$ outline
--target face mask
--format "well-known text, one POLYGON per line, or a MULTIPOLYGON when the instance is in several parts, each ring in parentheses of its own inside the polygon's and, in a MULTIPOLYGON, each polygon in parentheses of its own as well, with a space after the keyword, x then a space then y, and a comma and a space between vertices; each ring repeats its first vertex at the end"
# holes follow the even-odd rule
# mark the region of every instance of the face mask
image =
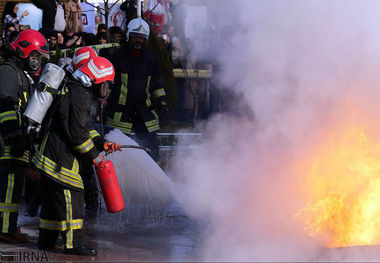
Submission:
POLYGON ((36 52, 32 52, 29 56, 29 68, 33 71, 37 71, 41 66, 42 59, 42 55, 36 52))
POLYGON ((100 84, 96 85, 95 84, 94 91, 94 95, 99 98, 104 99, 105 99, 109 96, 110 92, 110 90, 109 88, 111 83, 110 81, 106 81, 100 84))

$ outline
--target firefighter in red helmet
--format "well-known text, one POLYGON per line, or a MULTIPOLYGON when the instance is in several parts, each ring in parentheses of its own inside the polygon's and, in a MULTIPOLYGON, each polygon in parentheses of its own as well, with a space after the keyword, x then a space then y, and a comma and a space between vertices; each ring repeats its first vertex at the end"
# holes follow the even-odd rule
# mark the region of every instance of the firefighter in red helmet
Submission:
POLYGON ((18 36, 11 44, 7 56, 7 62, 0 66, 0 128, 2 137, 4 141, 2 155, 0 159, 0 241, 15 243, 26 243, 29 239, 28 234, 22 234, 17 224, 19 204, 19 200, 22 192, 25 173, 29 170, 29 140, 26 134, 26 120, 23 115, 31 92, 30 87, 32 81, 31 74, 40 71, 43 57, 49 58, 48 44, 43 35, 33 29, 29 29, 21 32, 18 36))
MULTIPOLYGON (((98 187, 92 164, 87 162, 81 158, 79 159, 81 170, 80 172, 82 176, 84 187, 85 214, 85 218, 88 223, 93 223, 95 222, 99 204, 98 205, 98 200, 99 194, 98 187)), ((66 71, 72 74, 76 70, 87 63, 90 60, 98 56, 96 52, 91 48, 86 46, 78 49, 74 54, 70 65, 66 67, 66 71)), ((91 105, 91 118, 94 122, 90 131, 90 135, 94 143, 101 143, 104 139, 98 132, 94 127, 95 125, 97 114, 100 110, 98 109, 102 106, 98 104, 99 96, 98 99, 93 99, 91 105)), ((105 102, 107 99, 100 96, 101 102, 105 102)))
POLYGON ((50 129, 44 137, 40 146, 32 160, 41 173, 42 193, 42 204, 39 229, 38 248, 45 250, 53 250, 57 239, 60 233, 64 242, 64 253, 74 255, 96 255, 96 250, 82 246, 83 208, 84 204, 83 181, 80 173, 81 169, 78 158, 92 164, 101 151, 113 151, 118 149, 118 145, 111 143, 104 143, 100 140, 94 141, 91 136, 92 120, 90 113, 90 104, 91 96, 104 97, 108 96, 108 86, 114 81, 115 72, 112 64, 106 58, 96 57, 87 62, 73 73, 67 83, 65 94, 58 97, 57 106, 52 118, 50 129))

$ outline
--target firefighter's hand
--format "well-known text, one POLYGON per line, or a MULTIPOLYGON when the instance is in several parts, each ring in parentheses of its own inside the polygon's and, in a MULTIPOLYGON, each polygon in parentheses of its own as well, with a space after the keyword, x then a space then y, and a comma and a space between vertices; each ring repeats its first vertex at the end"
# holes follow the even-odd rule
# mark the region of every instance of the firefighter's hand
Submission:
POLYGON ((111 142, 108 142, 104 143, 104 151, 108 153, 111 153, 115 151, 121 151, 120 144, 116 144, 111 142))
POLYGON ((169 112, 168 106, 167 106, 166 102, 162 101, 161 102, 159 106, 158 112, 158 116, 160 121, 161 122, 165 120, 169 112))
POLYGON ((102 156, 98 156, 97 158, 93 159, 93 163, 95 167, 103 160, 102 156))

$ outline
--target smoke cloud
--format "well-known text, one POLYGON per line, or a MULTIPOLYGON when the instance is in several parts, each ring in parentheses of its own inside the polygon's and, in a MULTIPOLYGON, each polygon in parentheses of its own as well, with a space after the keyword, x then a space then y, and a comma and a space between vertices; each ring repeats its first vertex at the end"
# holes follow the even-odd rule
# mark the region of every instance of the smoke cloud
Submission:
MULTIPOLYGON (((324 0, 235 0, 226 2, 225 10, 219 14, 226 19, 214 19, 225 23, 216 27, 230 26, 228 46, 225 41, 216 43, 224 48, 217 56, 222 72, 217 76, 221 85, 244 98, 248 111, 241 114, 217 114, 204 125, 204 138, 197 148, 186 156, 180 155, 173 160, 171 173, 176 175, 176 197, 189 216, 205 224, 201 254, 203 260, 249 261, 290 260, 308 261, 313 260, 352 260, 351 255, 328 252, 323 239, 308 237, 300 222, 294 219, 294 214, 313 199, 305 185, 305 175, 301 172, 304 158, 315 145, 322 141, 327 131, 336 125, 352 119, 370 121, 373 126, 372 133, 379 136, 379 125, 376 121, 380 110, 380 26, 380 2, 373 0, 356 1, 324 0)), ((241 102, 237 105, 231 100, 232 108, 240 108, 241 102)))

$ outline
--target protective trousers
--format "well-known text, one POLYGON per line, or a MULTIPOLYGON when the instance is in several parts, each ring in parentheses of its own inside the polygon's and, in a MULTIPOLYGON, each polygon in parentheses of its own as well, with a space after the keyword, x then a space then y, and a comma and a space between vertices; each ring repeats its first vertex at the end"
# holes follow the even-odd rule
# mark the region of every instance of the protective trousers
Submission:
POLYGON ((99 206, 99 193, 98 186, 93 167, 92 163, 89 163, 84 160, 80 160, 80 169, 81 169, 80 173, 83 181, 84 187, 84 192, 85 212, 85 216, 86 222, 94 223, 96 220, 97 213, 99 206))
POLYGON ((154 161, 159 162, 160 161, 159 146, 159 142, 158 140, 156 131, 151 132, 150 133, 146 127, 144 122, 140 114, 137 114, 133 123, 133 127, 135 131, 136 135, 136 138, 139 145, 149 148, 151 150, 148 153, 152 158, 154 161))
POLYGON ((1 219, 0 223, 1 233, 7 233, 12 234, 17 232, 17 226, 19 203, 23 188, 25 175, 25 167, 21 166, 17 164, 2 164, 0 167, 0 211, 1 219))
POLYGON ((83 237, 83 223, 84 193, 81 191, 70 189, 50 179, 43 173, 41 178, 42 204, 40 218, 38 245, 38 249, 54 249, 58 237, 60 232, 63 240, 65 249, 69 249, 77 247, 81 245, 83 237))

